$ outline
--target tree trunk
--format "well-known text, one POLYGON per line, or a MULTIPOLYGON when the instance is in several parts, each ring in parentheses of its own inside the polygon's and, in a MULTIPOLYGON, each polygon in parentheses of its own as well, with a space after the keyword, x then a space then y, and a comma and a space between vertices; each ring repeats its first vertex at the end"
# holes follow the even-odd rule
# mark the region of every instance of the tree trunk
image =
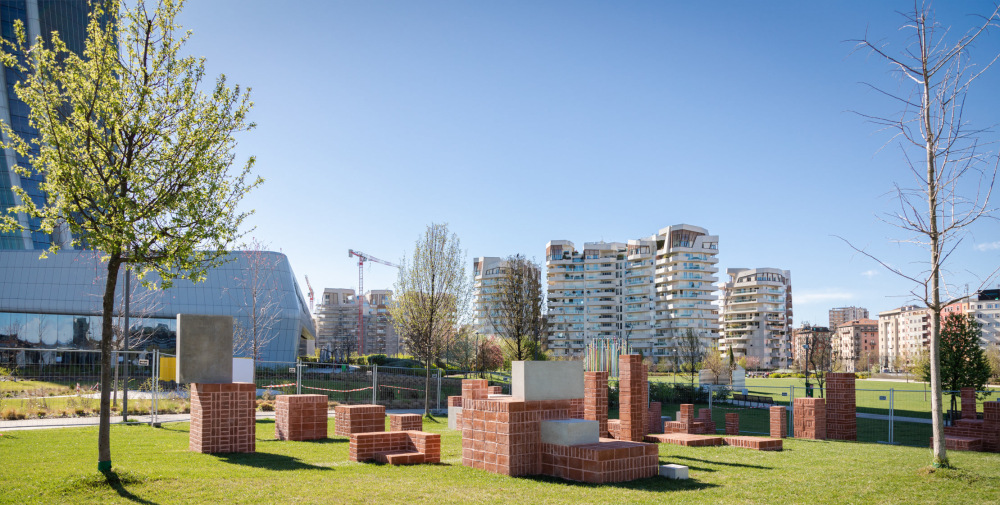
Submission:
POLYGON ((110 435, 111 365, 111 347, 113 336, 112 317, 118 272, 122 258, 120 253, 114 253, 108 261, 108 272, 103 300, 101 351, 101 391, 98 448, 99 453, 98 462, 98 471, 109 472, 111 468, 110 435))
POLYGON ((425 405, 424 416, 426 417, 430 415, 429 409, 430 401, 429 403, 430 381, 430 369, 431 361, 430 352, 428 352, 428 356, 425 363, 425 405))

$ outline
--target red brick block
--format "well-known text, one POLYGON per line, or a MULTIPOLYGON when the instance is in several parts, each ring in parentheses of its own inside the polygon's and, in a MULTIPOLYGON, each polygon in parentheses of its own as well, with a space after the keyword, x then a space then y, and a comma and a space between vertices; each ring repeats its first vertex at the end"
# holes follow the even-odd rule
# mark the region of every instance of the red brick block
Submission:
POLYGON ((663 434, 662 407, 660 402, 650 402, 648 411, 649 423, 647 431, 650 434, 663 434))
POLYGON ((609 436, 608 419, 608 372, 604 371, 584 372, 584 406, 583 419, 598 421, 599 427, 599 436, 609 436))
POLYGON ((279 440, 294 440, 298 441, 323 439, 327 437, 328 431, 328 399, 327 395, 306 394, 302 395, 279 395, 276 399, 276 435, 279 440))
POLYGON ((448 396, 448 406, 451 407, 462 407, 462 396, 448 396))
POLYGON ((652 444, 605 440, 597 443, 573 446, 562 446, 550 444, 541 444, 540 463, 541 474, 571 480, 592 483, 605 483, 622 482, 658 475, 658 448, 652 444))
POLYGON ((961 409, 962 419, 977 419, 977 404, 975 388, 961 388, 961 409))
POLYGON ((208 384, 193 383, 191 387, 191 422, 189 436, 189 449, 194 452, 209 453, 240 453, 255 452, 255 406, 256 386, 250 383, 208 384))
POLYGON ((350 436, 349 453, 349 459, 356 462, 373 461, 396 465, 403 464, 438 463, 440 459, 440 434, 417 431, 392 431, 388 432, 377 432, 355 433, 350 436))
POLYGON ((670 433, 672 434, 649 435, 645 438, 649 441, 657 443, 666 443, 675 445, 695 447, 712 446, 723 445, 723 437, 681 433, 670 433))
POLYGON ((856 401, 855 376, 853 373, 837 373, 831 372, 826 374, 826 400, 825 404, 826 428, 826 438, 838 440, 857 440, 856 401))
POLYGON ((723 440, 724 445, 750 449, 764 451, 779 451, 783 450, 783 443, 781 439, 768 438, 762 437, 734 436, 736 437, 725 437, 723 440))
POLYGON ((502 386, 488 386, 487 389, 487 395, 496 395, 503 394, 502 390, 502 386))
POLYGON ((339 405, 335 407, 335 436, 350 436, 357 433, 380 432, 385 432, 385 407, 380 405, 362 404, 364 405, 339 405))
POLYGON ((726 435, 739 435, 739 413, 726 413, 726 435))
POLYGON ((794 401, 794 416, 793 420, 794 430, 794 436, 798 438, 817 439, 821 440, 826 439, 826 417, 825 400, 821 398, 796 398, 794 401))
POLYGON ((787 416, 786 407, 782 406, 773 406, 769 408, 770 420, 770 436, 773 438, 787 438, 787 416))
POLYGON ((647 372, 640 355, 621 355, 619 359, 619 415, 620 427, 618 439, 627 441, 640 442, 644 439, 648 428, 648 393, 647 372))
POLYGON ((390 431, 422 431, 422 416, 419 414, 389 414, 390 426, 390 431))

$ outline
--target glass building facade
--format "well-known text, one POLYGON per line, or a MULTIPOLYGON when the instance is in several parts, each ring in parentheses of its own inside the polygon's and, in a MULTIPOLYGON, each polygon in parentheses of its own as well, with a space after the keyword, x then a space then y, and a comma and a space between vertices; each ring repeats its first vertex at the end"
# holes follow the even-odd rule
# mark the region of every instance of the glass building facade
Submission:
MULTIPOLYGON (((0 0, 0 37, 9 42, 15 42, 15 22, 20 21, 25 28, 28 39, 32 40, 39 35, 49 42, 52 32, 57 32, 69 49, 79 54, 83 51, 86 38, 86 29, 90 7, 87 0, 0 0)), ((45 204, 45 196, 41 188, 45 176, 35 173, 25 178, 11 170, 15 165, 30 167, 29 159, 11 149, 5 149, 0 157, 0 212, 6 214, 17 199, 11 188, 20 186, 38 206, 45 204)), ((38 132, 28 124, 29 107, 18 98, 14 90, 14 85, 25 77, 17 69, 4 67, 0 79, 0 121, 6 122, 23 139, 29 142, 38 137, 38 132)), ((46 249, 58 238, 39 230, 40 220, 21 216, 21 224, 31 232, 0 232, 0 249, 46 249)))
MULTIPOLYGON (((170 289, 150 290, 143 288, 133 279, 129 309, 130 349, 172 351, 176 346, 176 314, 233 315, 236 330, 250 328, 255 296, 258 307, 267 307, 268 314, 258 313, 258 320, 266 319, 269 323, 259 330, 259 341, 265 342, 259 358, 264 361, 293 361, 301 354, 312 353, 315 331, 312 319, 286 256, 279 253, 234 251, 227 263, 209 271, 206 280, 198 284, 179 279, 170 289), (249 281, 255 268, 268 279, 267 283, 256 287, 249 281)), ((37 251, 5 251, 0 256, 0 348, 68 349, 97 349, 102 333, 102 299, 106 276, 106 265, 94 251, 64 251, 41 260, 37 251)), ((113 322, 122 336, 124 269, 119 276, 113 322)), ((245 347, 236 351, 236 355, 247 355, 245 347)))

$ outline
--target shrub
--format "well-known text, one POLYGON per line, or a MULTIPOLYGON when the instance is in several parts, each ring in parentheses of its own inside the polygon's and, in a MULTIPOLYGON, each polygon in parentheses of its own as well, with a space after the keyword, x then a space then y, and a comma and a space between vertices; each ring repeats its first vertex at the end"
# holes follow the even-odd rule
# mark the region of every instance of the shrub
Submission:
POLYGON ((274 411, 275 407, 274 402, 269 400, 265 401, 260 399, 257 403, 257 410, 264 412, 270 412, 274 411))

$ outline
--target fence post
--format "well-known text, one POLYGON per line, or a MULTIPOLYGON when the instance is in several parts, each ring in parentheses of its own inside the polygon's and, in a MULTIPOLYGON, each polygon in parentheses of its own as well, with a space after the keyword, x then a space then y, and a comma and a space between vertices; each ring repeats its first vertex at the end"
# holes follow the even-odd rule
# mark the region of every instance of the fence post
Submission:
POLYGON ((373 364, 372 369, 372 403, 377 405, 377 397, 378 383, 377 378, 378 370, 377 372, 378 366, 373 364))
POLYGON ((794 392, 795 386, 790 384, 789 389, 789 402, 787 412, 788 413, 787 418, 787 432, 794 438, 794 402, 795 396, 794 392))
POLYGON ((441 410, 441 398, 442 376, 442 372, 438 369, 437 376, 437 393, 436 406, 436 410, 441 410))
POLYGON ((709 384, 707 385, 709 397, 708 400, 709 409, 711 410, 713 407, 713 385, 709 384))
POLYGON ((159 353, 158 349, 153 349, 152 378, 151 404, 150 413, 150 425, 155 427, 158 407, 159 372, 159 353))
POLYGON ((297 361, 296 366, 296 394, 301 394, 301 385, 302 369, 303 363, 297 361))
POLYGON ((889 403, 889 444, 894 444, 894 388, 890 388, 889 403))

